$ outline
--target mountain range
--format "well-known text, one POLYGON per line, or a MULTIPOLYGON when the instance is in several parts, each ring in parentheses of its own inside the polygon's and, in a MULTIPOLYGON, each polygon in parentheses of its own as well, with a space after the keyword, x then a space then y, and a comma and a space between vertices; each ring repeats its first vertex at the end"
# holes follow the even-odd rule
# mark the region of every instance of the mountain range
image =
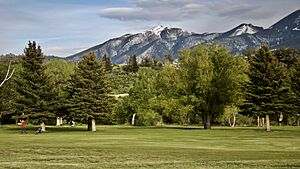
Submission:
POLYGON ((167 53, 171 53, 175 59, 178 57, 178 50, 190 48, 198 44, 216 42, 224 44, 232 54, 237 54, 242 52, 248 48, 257 48, 262 44, 268 44, 271 50, 285 47, 298 48, 300 47, 300 10, 297 10, 277 22, 268 28, 265 28, 244 23, 224 33, 204 33, 200 34, 183 30, 179 28, 170 28, 162 26, 161 25, 141 33, 133 34, 126 34, 120 37, 111 39, 105 42, 68 57, 67 58, 68 60, 77 61, 81 59, 86 54, 93 51, 99 59, 104 55, 108 55, 113 63, 125 63, 130 55, 136 55, 138 59, 147 56, 155 56, 162 58, 167 53))

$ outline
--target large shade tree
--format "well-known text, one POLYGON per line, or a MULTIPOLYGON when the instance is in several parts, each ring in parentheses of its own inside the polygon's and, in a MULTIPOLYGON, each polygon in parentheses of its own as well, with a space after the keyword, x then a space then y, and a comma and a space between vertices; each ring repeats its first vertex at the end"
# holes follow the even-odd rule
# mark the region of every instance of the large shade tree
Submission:
POLYGON ((211 121, 223 113, 226 106, 238 101, 241 94, 241 85, 245 80, 245 71, 247 67, 245 63, 241 58, 230 55, 227 49, 216 44, 206 46, 202 45, 197 46, 191 50, 188 49, 180 53, 179 66, 180 73, 182 80, 181 91, 180 95, 184 95, 194 104, 194 113, 202 114, 204 129, 211 129, 211 121))
POLYGON ((45 131, 45 121, 47 118, 51 118, 55 117, 54 113, 52 108, 54 103, 55 93, 47 75, 45 73, 45 65, 43 64, 44 56, 40 47, 34 41, 28 43, 28 47, 26 47, 24 51, 24 55, 21 59, 22 71, 19 78, 16 79, 18 96, 15 100, 16 100, 17 109, 23 113, 23 117, 27 117, 33 119, 39 119, 42 129, 42 131, 45 131))
POLYGON ((78 65, 75 69, 75 73, 71 77, 71 78, 67 87, 68 96, 67 97, 67 106, 70 113, 73 118, 80 121, 88 124, 88 130, 92 131, 96 131, 96 120, 100 121, 103 123, 108 123, 111 119, 112 115, 111 111, 113 102, 113 98, 109 96, 110 88, 109 88, 107 71, 105 70, 104 66, 96 57, 94 53, 88 53, 78 65))
POLYGON ((57 117, 57 125, 61 125, 63 121, 63 118, 69 121, 69 113, 66 108, 64 102, 65 104, 66 92, 63 90, 66 88, 67 82, 71 77, 70 77, 74 72, 74 70, 75 64, 61 59, 56 59, 48 62, 47 61, 45 73, 48 75, 51 82, 54 86, 54 90, 57 94, 55 97, 55 103, 53 106, 54 111, 55 109, 55 114, 57 117))

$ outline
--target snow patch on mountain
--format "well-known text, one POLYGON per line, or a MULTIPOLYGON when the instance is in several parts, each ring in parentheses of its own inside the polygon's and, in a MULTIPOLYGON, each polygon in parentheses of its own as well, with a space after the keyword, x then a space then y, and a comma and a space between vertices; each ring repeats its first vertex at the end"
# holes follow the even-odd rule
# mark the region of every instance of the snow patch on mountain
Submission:
POLYGON ((254 28, 253 28, 251 24, 244 24, 242 25, 236 29, 236 31, 231 34, 230 37, 238 36, 244 34, 253 34, 257 32, 258 31, 254 28))
POLYGON ((249 24, 244 23, 226 32, 220 33, 206 33, 200 34, 189 32, 179 28, 173 28, 162 26, 161 25, 140 33, 132 34, 126 34, 120 37, 111 39, 103 43, 68 57, 67 59, 77 61, 81 59, 86 54, 93 51, 99 59, 105 54, 111 57, 111 61, 114 63, 125 63, 129 56, 136 55, 138 60, 145 56, 156 56, 163 59, 165 53, 171 53, 174 58, 178 58, 178 51, 192 47, 198 44, 209 44, 215 42, 220 43, 225 45, 231 53, 235 54, 239 53, 248 48, 258 48, 262 44, 268 44, 271 49, 286 47, 300 47, 300 10, 298 10, 274 24, 267 29, 249 24))
POLYGON ((167 28, 167 27, 160 25, 155 27, 151 29, 150 28, 150 32, 151 32, 159 36, 164 29, 167 28))
POLYGON ((296 27, 291 30, 295 31, 299 31, 300 29, 297 27, 296 27))
POLYGON ((299 25, 300 21, 300 14, 295 21, 295 24, 299 25))

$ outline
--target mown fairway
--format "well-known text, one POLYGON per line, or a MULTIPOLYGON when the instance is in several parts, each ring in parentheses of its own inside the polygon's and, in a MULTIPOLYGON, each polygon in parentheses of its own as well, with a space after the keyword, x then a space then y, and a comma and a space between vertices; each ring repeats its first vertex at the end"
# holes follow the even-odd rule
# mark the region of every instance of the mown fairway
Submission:
POLYGON ((186 127, 152 127, 148 128, 124 126, 97 126, 97 132, 87 132, 85 127, 48 127, 48 132, 40 135, 34 135, 33 127, 28 130, 28 135, 21 135, 19 131, 19 127, 13 126, 3 126, 0 130, 0 168, 39 168, 37 169, 51 168, 55 169, 62 168, 167 168, 245 168, 300 168, 300 127, 273 127, 273 132, 267 133, 258 128, 224 128, 216 127, 209 131, 198 128, 186 127))

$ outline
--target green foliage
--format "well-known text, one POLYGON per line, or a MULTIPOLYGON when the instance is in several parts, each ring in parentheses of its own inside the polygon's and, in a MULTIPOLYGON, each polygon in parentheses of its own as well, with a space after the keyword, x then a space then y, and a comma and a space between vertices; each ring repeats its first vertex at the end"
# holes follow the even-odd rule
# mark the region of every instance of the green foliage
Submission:
POLYGON ((132 55, 132 57, 131 55, 128 61, 128 64, 124 66, 123 65, 123 70, 126 72, 131 72, 136 73, 138 71, 139 67, 137 61, 136 55, 132 55))
POLYGON ((174 59, 172 58, 172 54, 170 53, 168 53, 164 55, 164 59, 163 60, 164 64, 173 64, 174 59))
POLYGON ((288 114, 293 114, 293 116, 297 115, 299 113, 300 109, 300 50, 298 49, 291 49, 287 48, 289 49, 281 49, 273 51, 274 55, 279 61, 279 62, 284 63, 286 68, 287 68, 287 72, 289 77, 289 86, 291 87, 291 91, 290 96, 293 99, 287 100, 289 104, 291 104, 286 112, 288 112, 288 114))
POLYGON ((109 77, 110 85, 112 90, 111 93, 116 94, 130 93, 129 92, 130 88, 132 87, 134 82, 137 75, 134 73, 126 72, 121 69, 125 66, 121 67, 120 65, 115 65, 112 70, 110 74, 109 73, 109 77))
MULTIPOLYGON (((15 90, 16 86, 15 79, 17 78, 19 70, 20 70, 20 66, 16 64, 14 64, 10 67, 16 69, 11 79, 5 82, 0 88, 0 124, 3 122, 9 121, 10 118, 14 113, 16 109, 13 103, 14 100, 17 96, 15 90)), ((9 63, 11 59, 2 59, 1 57, 0 62, 0 81, 3 80, 6 75, 9 63)))
POLYGON ((64 91, 67 86, 67 81, 70 80, 71 76, 74 72, 74 67, 76 66, 72 63, 65 60, 56 59, 50 61, 46 64, 46 68, 45 72, 49 77, 50 82, 54 85, 54 89, 57 94, 55 97, 55 104, 52 106, 55 111, 56 116, 60 117, 64 117, 65 119, 69 119, 69 116, 68 118, 69 113, 66 108, 65 105, 67 93, 64 91))
POLYGON ((162 68, 163 63, 161 62, 163 61, 158 60, 160 59, 154 56, 150 57, 151 56, 145 56, 147 57, 143 57, 140 64, 141 67, 150 67, 154 69, 159 70, 161 68, 162 68))
POLYGON ((158 113, 151 109, 143 109, 139 111, 136 121, 136 125, 141 126, 153 126, 158 125, 161 120, 161 116, 158 113))
MULTIPOLYGON (((201 113, 205 116, 209 117, 209 124, 212 117, 214 118, 222 114, 226 105, 232 104, 240 102, 242 93, 241 88, 241 84, 246 78, 245 74, 246 64, 241 58, 233 57, 223 48, 215 45, 209 46, 198 46, 191 50, 185 50, 180 53, 180 62, 178 67, 169 64, 159 70, 156 70, 148 67, 140 68, 138 73, 138 77, 130 91, 129 96, 119 107, 126 109, 132 113, 124 113, 130 116, 134 113, 137 113, 137 117, 144 116, 143 113, 149 112, 159 114, 162 118, 163 122, 183 124, 190 123, 192 118, 197 116, 201 113)), ((144 65, 149 65, 150 61, 144 58, 144 65)))
POLYGON ((75 68, 75 72, 72 76, 71 74, 71 78, 68 82, 67 91, 68 92, 67 101, 68 110, 73 118, 82 122, 87 122, 92 119, 96 119, 102 123, 106 124, 111 123, 112 115, 113 98, 109 94, 110 90, 109 85, 107 72, 104 68, 104 65, 99 62, 96 58, 95 54, 90 53, 83 57, 85 58, 77 64, 79 65, 75 68))
POLYGON ((127 124, 131 123, 131 119, 134 113, 136 113, 135 104, 134 106, 131 102, 131 99, 129 99, 126 97, 118 101, 117 105, 114 108, 114 113, 115 119, 117 124, 127 124))
POLYGON ((18 96, 15 101, 16 101, 17 110, 25 114, 25 116, 35 119, 41 119, 42 121, 46 118, 50 118, 55 116, 52 109, 54 101, 56 94, 51 83, 50 82, 49 78, 45 73, 45 67, 43 64, 44 56, 40 47, 41 46, 36 46, 36 42, 29 42, 28 47, 26 47, 24 51, 25 55, 21 59, 22 71, 19 76, 17 80, 16 78, 18 96))
POLYGON ((112 68, 110 57, 105 54, 102 58, 102 60, 101 61, 104 66, 105 71, 110 72, 111 72, 112 68))
POLYGON ((224 126, 231 126, 231 127, 238 126, 251 126, 252 124, 252 117, 248 117, 241 114, 239 114, 239 108, 235 106, 226 106, 225 110, 223 115, 216 119, 217 120, 215 121, 224 126), (233 126, 234 122, 234 117, 235 119, 235 125, 233 126))
POLYGON ((211 120, 217 117, 223 113, 225 106, 236 103, 241 99, 241 84, 246 80, 245 71, 247 67, 245 62, 240 58, 231 56, 227 50, 219 45, 214 44, 209 46, 205 46, 201 45, 197 46, 191 50, 188 49, 180 53, 179 63, 180 67, 179 69, 181 78, 181 94, 188 96, 195 106, 194 113, 201 113, 203 118, 204 128, 209 129, 211 124, 211 120))
POLYGON ((289 109, 291 105, 288 103, 291 98, 289 83, 289 74, 285 65, 276 58, 269 50, 267 46, 262 46, 256 53, 254 56, 249 57, 249 62, 250 66, 248 75, 250 80, 245 87, 247 92, 246 97, 246 101, 242 107, 246 113, 253 116, 268 115, 275 113, 284 112, 289 109))

